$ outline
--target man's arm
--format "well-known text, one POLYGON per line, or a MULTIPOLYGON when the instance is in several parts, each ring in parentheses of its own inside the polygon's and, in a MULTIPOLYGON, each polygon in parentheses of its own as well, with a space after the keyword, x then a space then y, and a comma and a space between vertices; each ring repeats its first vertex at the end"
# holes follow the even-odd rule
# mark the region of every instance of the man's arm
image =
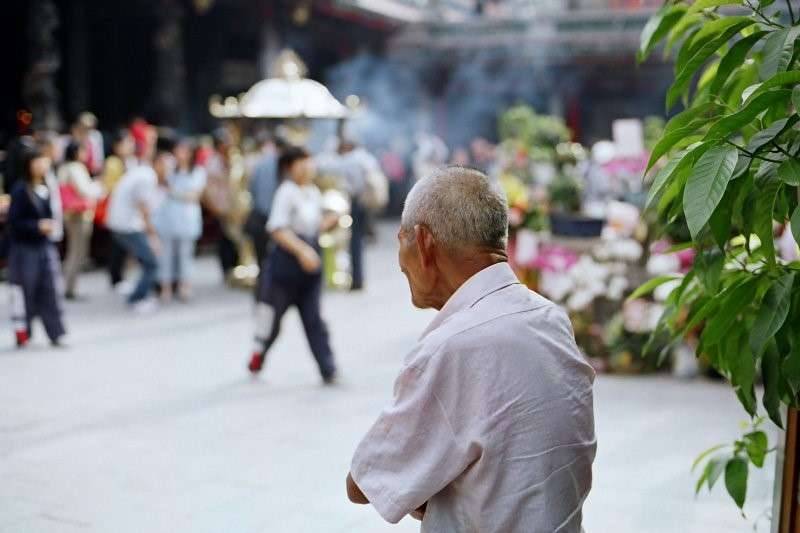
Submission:
POLYGON ((354 503, 359 504, 366 504, 370 503, 368 499, 355 482, 352 477, 352 473, 348 473, 346 481, 347 493, 349 500, 354 503))

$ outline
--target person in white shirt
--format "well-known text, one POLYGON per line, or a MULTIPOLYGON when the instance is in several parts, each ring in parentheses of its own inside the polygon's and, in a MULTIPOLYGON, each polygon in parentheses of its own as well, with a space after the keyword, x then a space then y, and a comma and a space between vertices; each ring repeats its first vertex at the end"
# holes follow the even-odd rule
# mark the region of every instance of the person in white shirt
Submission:
POLYGON ((69 300, 79 299, 76 293, 78 276, 87 260, 94 222, 95 207, 103 192, 102 186, 93 180, 83 162, 85 158, 86 146, 74 141, 67 146, 65 153, 65 163, 59 168, 58 175, 61 187, 70 193, 65 196, 64 215, 64 223, 67 235, 67 256, 65 260, 64 273, 66 288, 65 297, 69 300))
POLYGON ((408 514, 421 520, 424 533, 480 532, 485 533, 580 533, 583 503, 590 490, 596 446, 593 418, 593 371, 578 350, 566 312, 520 283, 508 264, 506 244, 508 223, 506 201, 481 171, 448 166, 418 182, 407 197, 399 234, 399 264, 409 282, 413 305, 440 311, 407 357, 395 384, 394 397, 357 447, 347 479, 347 493, 352 502, 371 505, 389 522, 396 523, 408 514))
POLYGON ((153 312, 156 306, 155 301, 149 297, 156 281, 158 268, 157 255, 160 245, 153 217, 159 195, 158 184, 158 176, 154 167, 167 173, 172 157, 168 148, 160 147, 153 161, 153 167, 149 166, 146 155, 138 165, 128 169, 116 186, 108 207, 107 224, 112 231, 115 239, 131 256, 135 257, 141 268, 141 275, 135 288, 126 301, 135 311, 143 313, 153 312))
POLYGON ((265 273, 261 276, 256 313, 255 345, 248 367, 253 375, 261 371, 267 352, 278 337, 281 321, 286 311, 293 305, 298 308, 309 344, 324 382, 329 385, 335 381, 336 369, 327 327, 321 316, 320 303, 322 284, 322 267, 318 242, 320 232, 335 225, 338 219, 334 216, 323 216, 320 190, 312 183, 313 171, 310 155, 301 147, 287 147, 279 157, 278 166, 282 181, 276 191, 266 228, 275 244, 267 259, 265 273))

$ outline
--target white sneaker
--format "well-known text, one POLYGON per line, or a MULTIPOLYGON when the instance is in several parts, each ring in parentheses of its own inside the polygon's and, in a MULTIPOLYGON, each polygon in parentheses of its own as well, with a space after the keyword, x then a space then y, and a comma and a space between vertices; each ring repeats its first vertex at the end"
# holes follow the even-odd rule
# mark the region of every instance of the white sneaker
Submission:
POLYGON ((128 296, 134 292, 135 286, 134 282, 127 280, 123 280, 116 285, 114 289, 118 295, 123 296, 128 296))
POLYGON ((131 305, 131 307, 134 313, 140 315, 147 315, 152 314, 158 310, 158 302, 153 298, 148 298, 137 302, 131 305))

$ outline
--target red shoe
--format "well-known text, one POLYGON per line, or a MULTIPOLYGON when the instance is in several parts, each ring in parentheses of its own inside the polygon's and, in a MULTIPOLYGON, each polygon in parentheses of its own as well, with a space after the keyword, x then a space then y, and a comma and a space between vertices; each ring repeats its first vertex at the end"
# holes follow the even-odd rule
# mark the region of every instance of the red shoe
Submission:
POLYGON ((29 341, 29 336, 26 330, 20 330, 15 332, 16 338, 16 343, 18 348, 21 348, 27 345, 29 341))
POLYGON ((249 371, 253 374, 256 374, 260 372, 263 367, 264 357, 261 353, 255 352, 252 356, 248 366, 249 371))

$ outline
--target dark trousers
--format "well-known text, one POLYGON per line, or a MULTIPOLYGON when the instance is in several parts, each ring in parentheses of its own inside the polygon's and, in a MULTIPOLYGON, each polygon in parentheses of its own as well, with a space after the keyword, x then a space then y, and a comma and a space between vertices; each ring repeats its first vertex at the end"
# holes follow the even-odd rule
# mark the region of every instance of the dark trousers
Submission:
POLYGON ((127 252, 123 246, 112 236, 108 267, 111 285, 115 286, 123 280, 123 271, 126 259, 127 259, 127 252))
POLYGON ((220 262, 220 266, 224 276, 227 277, 237 265, 239 261, 239 257, 236 243, 223 232, 220 236, 217 246, 218 257, 220 262))
POLYGON ((282 319, 288 309, 294 304, 298 309, 309 345, 322 377, 331 377, 336 371, 333 354, 330 346, 328 329, 321 315, 320 304, 322 284, 322 275, 314 276, 309 283, 299 284, 282 284, 272 281, 267 269, 261 287, 258 306, 266 306, 270 312, 256 315, 264 320, 270 320, 260 336, 257 332, 256 339, 262 355, 266 354, 278 337, 282 319))
POLYGON ((351 198, 351 214, 352 220, 350 244, 352 283, 353 288, 362 288, 364 283, 363 258, 363 252, 364 242, 368 221, 368 213, 361 203, 355 198, 351 198))
POLYGON ((155 284, 158 268, 157 260, 145 233, 141 232, 125 233, 119 233, 115 232, 114 237, 125 250, 136 259, 141 268, 141 273, 140 278, 134 290, 128 298, 128 303, 132 304, 140 301, 148 297, 155 284))
POLYGON ((60 297, 61 274, 58 254, 53 244, 46 242, 38 244, 30 244, 12 243, 10 250, 8 267, 9 281, 22 289, 25 311, 26 330, 30 333, 32 320, 36 317, 40 317, 50 340, 55 342, 66 333, 62 320, 62 313, 60 297))
POLYGON ((265 269, 263 268, 268 256, 270 244, 270 237, 267 231, 266 226, 269 216, 254 210, 249 215, 244 229, 253 244, 259 270, 258 278, 255 289, 255 295, 257 300, 262 277, 265 269))

